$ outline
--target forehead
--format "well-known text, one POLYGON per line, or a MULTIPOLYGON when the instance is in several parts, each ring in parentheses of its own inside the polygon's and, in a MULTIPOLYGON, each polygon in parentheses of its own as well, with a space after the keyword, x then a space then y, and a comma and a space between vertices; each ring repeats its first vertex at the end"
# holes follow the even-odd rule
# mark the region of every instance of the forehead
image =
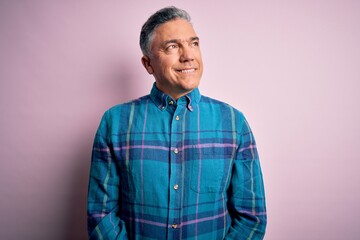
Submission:
POLYGON ((154 39, 153 37, 154 42, 161 42, 173 39, 186 40, 190 38, 195 37, 197 36, 192 24, 187 21, 183 19, 176 19, 162 24, 155 29, 154 34, 154 39))

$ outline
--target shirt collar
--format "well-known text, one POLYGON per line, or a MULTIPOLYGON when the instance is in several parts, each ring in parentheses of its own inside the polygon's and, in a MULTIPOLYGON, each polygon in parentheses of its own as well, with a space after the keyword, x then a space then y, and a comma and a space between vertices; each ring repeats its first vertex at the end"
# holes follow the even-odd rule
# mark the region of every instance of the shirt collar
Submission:
POLYGON ((193 110, 198 104, 200 100, 201 96, 200 92, 199 92, 198 88, 193 89, 191 92, 184 96, 180 98, 176 101, 170 96, 166 94, 161 91, 156 87, 156 83, 154 83, 151 91, 150 96, 153 101, 159 109, 163 111, 164 110, 170 105, 174 104, 175 103, 178 105, 186 105, 189 111, 193 111, 193 110))

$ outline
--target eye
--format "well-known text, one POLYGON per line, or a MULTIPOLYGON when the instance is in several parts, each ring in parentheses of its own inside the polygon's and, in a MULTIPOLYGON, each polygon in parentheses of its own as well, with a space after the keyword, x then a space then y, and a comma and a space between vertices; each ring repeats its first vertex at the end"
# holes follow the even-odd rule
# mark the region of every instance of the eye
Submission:
POLYGON ((190 44, 193 46, 199 46, 199 41, 194 41, 190 44))
POLYGON ((166 51, 170 51, 176 49, 178 46, 175 44, 170 44, 172 45, 168 45, 166 48, 166 51))

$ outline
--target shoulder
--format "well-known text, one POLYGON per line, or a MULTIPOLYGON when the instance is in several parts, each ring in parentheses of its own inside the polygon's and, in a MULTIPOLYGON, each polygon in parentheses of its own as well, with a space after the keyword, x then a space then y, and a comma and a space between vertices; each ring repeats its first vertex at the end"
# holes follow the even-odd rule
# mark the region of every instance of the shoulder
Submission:
POLYGON ((221 112, 221 114, 223 114, 227 112, 232 115, 238 120, 242 121, 245 120, 244 114, 241 111, 229 104, 220 100, 216 99, 206 96, 202 95, 199 104, 200 108, 206 108, 216 112, 221 112))
POLYGON ((119 129, 117 128, 121 126, 125 126, 128 122, 131 115, 134 115, 134 110, 145 104, 150 98, 148 94, 137 99, 115 105, 106 110, 103 115, 101 121, 101 125, 105 127, 110 128, 119 129))
POLYGON ((104 116, 109 117, 122 116, 130 114, 132 108, 133 108, 136 106, 140 106, 147 103, 146 102, 150 99, 150 95, 146 95, 139 98, 131 100, 130 101, 118 104, 111 107, 105 111, 104 116))

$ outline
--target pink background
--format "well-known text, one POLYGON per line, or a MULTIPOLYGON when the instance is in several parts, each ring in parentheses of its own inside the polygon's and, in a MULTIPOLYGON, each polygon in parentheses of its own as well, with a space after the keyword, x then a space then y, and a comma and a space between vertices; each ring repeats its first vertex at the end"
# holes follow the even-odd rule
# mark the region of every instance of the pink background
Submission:
POLYGON ((243 111, 249 120, 257 139, 265 181, 269 221, 266 240, 359 239, 360 231, 360 150, 360 0, 237 1, 176 1, 63 1, 21 1, 1 0, 0 5, 0 199, 0 239, 86 239, 86 194, 92 141, 103 112, 111 106, 148 93, 154 79, 141 67, 138 35, 142 24, 151 13, 164 6, 174 5, 188 10, 201 40, 205 69, 201 87, 202 93, 225 101, 243 111))

